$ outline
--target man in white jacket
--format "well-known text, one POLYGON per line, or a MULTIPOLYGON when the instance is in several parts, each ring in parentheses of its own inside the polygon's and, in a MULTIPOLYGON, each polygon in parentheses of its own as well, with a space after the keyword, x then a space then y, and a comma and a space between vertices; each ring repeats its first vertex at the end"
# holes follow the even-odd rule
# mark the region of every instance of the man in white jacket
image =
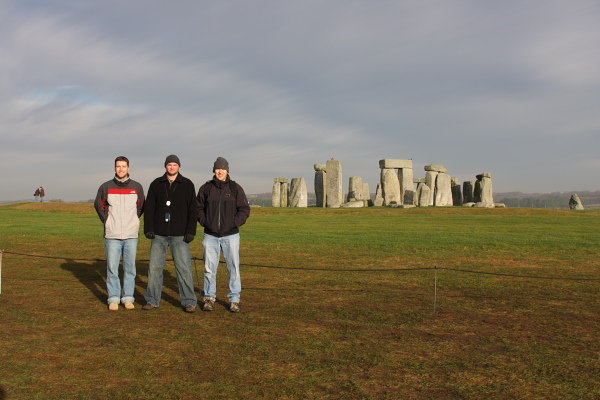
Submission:
POLYGON ((109 310, 114 311, 119 310, 119 303, 123 303, 125 309, 130 310, 134 309, 134 295, 136 272, 136 255, 140 223, 139 218, 143 213, 144 197, 143 187, 137 182, 129 179, 129 161, 125 156, 120 156, 115 159, 115 175, 113 179, 102 184, 98 190, 94 205, 97 212, 104 226, 104 231, 107 265, 107 280, 108 304, 109 310), (119 277, 119 265, 121 257, 123 257, 123 286, 119 277))

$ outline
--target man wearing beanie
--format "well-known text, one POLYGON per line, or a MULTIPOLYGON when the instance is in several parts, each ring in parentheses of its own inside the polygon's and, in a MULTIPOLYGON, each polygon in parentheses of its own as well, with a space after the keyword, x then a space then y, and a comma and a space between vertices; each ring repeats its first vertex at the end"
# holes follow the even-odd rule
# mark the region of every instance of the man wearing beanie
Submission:
POLYGON ((228 161, 222 157, 218 157, 213 166, 214 178, 201 186, 197 194, 198 210, 198 221, 204 228, 204 238, 203 242, 205 266, 204 279, 204 301, 202 310, 212 312, 216 298, 216 280, 221 250, 225 258, 229 274, 229 311, 234 312, 240 312, 239 307, 241 288, 239 248, 240 250, 240 238, 239 229, 246 221, 250 214, 250 207, 244 191, 240 185, 230 179, 228 161))
POLYGON ((152 240, 147 289, 145 298, 147 302, 143 309, 152 310, 160 306, 163 282, 163 274, 166 263, 167 250, 170 246, 175 265, 181 304, 185 311, 189 313, 194 313, 198 302, 194 290, 190 244, 196 233, 197 205, 194 185, 191 180, 182 176, 179 172, 181 163, 177 155, 169 155, 166 159, 164 165, 166 171, 164 175, 155 179, 150 185, 144 211, 144 232, 146 237, 152 240))

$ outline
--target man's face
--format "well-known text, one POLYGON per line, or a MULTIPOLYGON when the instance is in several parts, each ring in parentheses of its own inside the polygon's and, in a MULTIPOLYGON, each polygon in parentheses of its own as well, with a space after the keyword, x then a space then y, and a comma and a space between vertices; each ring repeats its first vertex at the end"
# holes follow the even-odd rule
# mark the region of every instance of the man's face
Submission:
POLYGON ((179 173, 180 165, 177 163, 173 162, 166 164, 166 171, 169 176, 175 176, 179 173))
POLYGON ((214 173, 218 180, 223 181, 225 181, 227 177, 228 173, 228 171, 224 169, 215 169, 214 173))
POLYGON ((130 169, 126 161, 117 161, 115 164, 115 175, 116 175, 118 179, 125 179, 129 174, 129 169, 130 169))

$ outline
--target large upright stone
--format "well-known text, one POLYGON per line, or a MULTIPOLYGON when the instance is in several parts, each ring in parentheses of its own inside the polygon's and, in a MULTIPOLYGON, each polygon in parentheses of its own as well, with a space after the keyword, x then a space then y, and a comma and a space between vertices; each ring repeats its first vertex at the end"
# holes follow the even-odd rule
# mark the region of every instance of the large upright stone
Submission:
POLYGON ((476 176, 477 180, 475 184, 475 188, 474 192, 475 196, 475 202, 478 203, 490 204, 494 205, 493 196, 493 191, 491 173, 487 172, 485 173, 479 174, 476 176))
POLYGON ((406 191, 415 191, 414 180, 414 174, 412 168, 402 168, 398 170, 398 175, 400 184, 401 192, 403 198, 406 191))
POLYGON ((326 206, 332 208, 339 208, 343 201, 342 178, 342 169, 340 160, 329 159, 326 164, 327 177, 326 184, 326 206))
POLYGON ((464 181, 463 184, 463 203, 473 203, 475 202, 474 189, 475 185, 474 181, 464 181))
POLYGON ((431 191, 429 187, 426 183, 422 182, 421 182, 417 184, 416 197, 415 205, 419 206, 420 207, 425 207, 429 206, 430 197, 430 193, 431 191))
POLYGON ((281 190, 280 195, 281 203, 281 207, 288 207, 288 202, 289 184, 285 178, 285 181, 282 181, 280 187, 281 190))
POLYGON ((357 200, 364 200, 362 192, 363 192, 363 182, 362 177, 353 176, 349 178, 348 194, 346 201, 357 200))
POLYGON ((307 207, 307 189, 306 182, 304 178, 292 178, 290 185, 289 196, 289 207, 307 207))
POLYGON ((325 207, 326 203, 326 168, 325 164, 314 164, 315 174, 314 181, 314 185, 316 200, 316 207, 325 207))
POLYGON ((381 169, 381 181, 383 193, 384 205, 387 206, 391 204, 402 204, 402 200, 401 196, 400 185, 397 173, 395 169, 389 169, 381 169))
POLYGON ((434 204, 434 199, 436 183, 437 176, 439 172, 435 171, 428 171, 426 170, 425 178, 425 182, 429 189, 429 198, 427 202, 427 204, 421 204, 421 206, 433 206, 434 204))
POLYGON ((454 207, 455 206, 462 206, 463 202, 462 190, 461 185, 458 179, 456 178, 452 178, 451 181, 452 198, 454 207))
POLYGON ((584 207, 580 198, 575 192, 570 198, 569 203, 569 208, 572 210, 582 210, 585 208, 584 207))
POLYGON ((370 187, 369 183, 365 182, 363 182, 362 196, 363 196, 362 200, 364 200, 368 202, 368 206, 373 206, 373 203, 371 198, 370 187))
POLYGON ((452 194, 451 187, 451 177, 447 173, 439 172, 436 179, 436 185, 434 203, 435 206, 452 206, 453 204, 452 194))
POLYGON ((281 197, 280 199, 281 191, 281 184, 278 180, 278 178, 274 178, 274 182, 272 190, 272 207, 281 207, 281 197))
POLYGON ((376 193, 374 202, 374 206, 378 206, 377 207, 383 206, 384 202, 382 189, 381 184, 377 184, 376 189, 376 193))

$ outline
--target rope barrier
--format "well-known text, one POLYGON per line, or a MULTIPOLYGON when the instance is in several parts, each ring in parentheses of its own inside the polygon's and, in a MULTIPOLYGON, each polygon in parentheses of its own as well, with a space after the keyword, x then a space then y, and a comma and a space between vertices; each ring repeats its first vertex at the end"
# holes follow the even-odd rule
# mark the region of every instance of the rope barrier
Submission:
MULTIPOLYGON (((341 268, 298 267, 249 264, 240 264, 240 266, 270 269, 334 272, 386 272, 409 271, 416 271, 435 270, 437 279, 437 271, 442 270, 483 275, 507 277, 526 279, 560 280, 567 281, 600 281, 600 278, 572 277, 559 277, 536 275, 527 275, 489 272, 438 266, 430 267, 400 268, 351 268, 347 269, 341 268)), ((45 256, 0 250, 0 269, 1 267, 1 253, 29 257, 49 259, 56 259, 72 261, 103 262, 107 260, 98 258, 90 259, 63 257, 45 256)), ((195 266, 195 260, 204 260, 203 258, 192 257, 195 266)), ((150 261, 146 259, 136 261, 150 261)), ((172 261, 171 258, 166 261, 172 261)), ((1 275, 0 277, 0 285, 1 283, 1 275)), ((224 261, 219 262, 224 264, 224 261)))

